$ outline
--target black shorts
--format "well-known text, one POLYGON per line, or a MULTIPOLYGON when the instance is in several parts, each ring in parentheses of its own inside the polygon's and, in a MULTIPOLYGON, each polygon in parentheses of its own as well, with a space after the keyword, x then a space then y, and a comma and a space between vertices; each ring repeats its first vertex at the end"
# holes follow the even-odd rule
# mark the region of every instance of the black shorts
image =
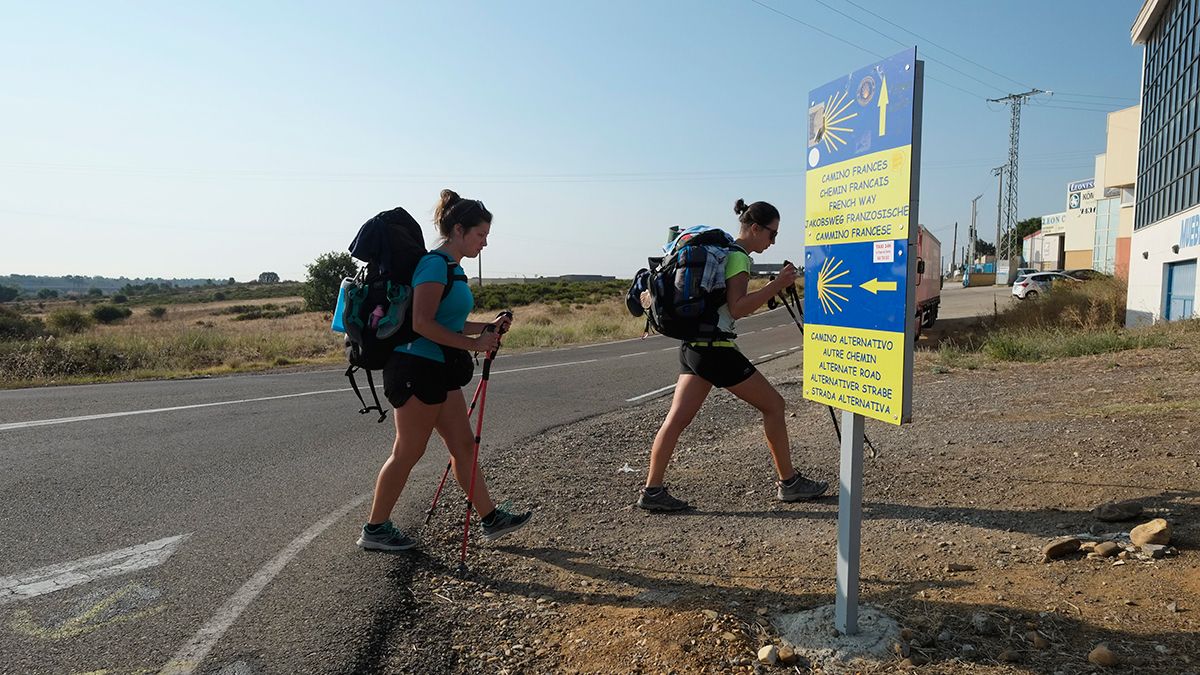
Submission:
POLYGON ((717 387, 726 388, 739 384, 753 375, 756 371, 754 365, 736 347, 724 346, 694 346, 684 341, 681 345, 679 358, 681 374, 689 374, 698 376, 717 387))
POLYGON ((396 408, 400 408, 414 395, 422 402, 428 405, 437 405, 446 402, 448 392, 460 389, 461 387, 451 384, 446 364, 416 355, 397 352, 392 355, 383 371, 383 383, 385 398, 396 408))

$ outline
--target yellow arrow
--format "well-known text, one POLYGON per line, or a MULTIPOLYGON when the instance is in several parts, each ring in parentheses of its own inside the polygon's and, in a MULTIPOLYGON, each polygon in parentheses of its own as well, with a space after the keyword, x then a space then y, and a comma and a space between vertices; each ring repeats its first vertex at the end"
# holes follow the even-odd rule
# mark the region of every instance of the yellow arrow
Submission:
POLYGON ((897 281, 880 281, 876 278, 874 278, 860 285, 860 287, 876 295, 880 291, 897 291, 897 281))
POLYGON ((889 101, 886 80, 881 74, 881 88, 878 99, 879 113, 879 130, 878 135, 883 137, 886 133, 886 111, 889 101))

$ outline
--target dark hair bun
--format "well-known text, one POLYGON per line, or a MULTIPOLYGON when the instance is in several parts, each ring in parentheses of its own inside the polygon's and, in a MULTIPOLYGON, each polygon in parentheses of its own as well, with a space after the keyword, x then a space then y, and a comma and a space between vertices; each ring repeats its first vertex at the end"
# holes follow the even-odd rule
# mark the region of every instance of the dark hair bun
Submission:
POLYGON ((746 212, 749 208, 746 204, 743 199, 739 198, 735 203, 734 209, 734 213, 739 216, 746 212))
POLYGON ((443 189, 440 194, 440 202, 443 207, 451 207, 456 203, 461 200, 461 197, 453 191, 449 189, 443 189))

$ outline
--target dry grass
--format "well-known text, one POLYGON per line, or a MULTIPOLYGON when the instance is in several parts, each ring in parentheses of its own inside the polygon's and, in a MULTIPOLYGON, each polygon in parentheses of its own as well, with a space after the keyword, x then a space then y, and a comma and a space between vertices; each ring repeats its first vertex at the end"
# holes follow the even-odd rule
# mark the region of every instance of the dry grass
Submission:
MULTIPOLYGON (((171 305, 161 319, 151 316, 149 307, 136 307, 131 318, 113 325, 94 325, 78 334, 0 343, 0 388, 106 381, 198 376, 270 369, 280 366, 344 362, 342 338, 329 329, 330 317, 327 313, 303 313, 280 318, 239 320, 237 314, 226 313, 232 306, 290 305, 300 298, 274 298, 255 301, 237 299, 218 302, 171 305)), ((505 350, 541 349, 642 336, 646 321, 630 316, 620 296, 594 304, 538 303, 514 308, 516 322, 505 340, 505 350)), ((495 312, 477 312, 470 318, 475 321, 491 321, 495 312)), ((74 303, 48 303, 41 317, 58 307, 74 303)), ((750 289, 760 288, 766 280, 754 280, 750 289)))

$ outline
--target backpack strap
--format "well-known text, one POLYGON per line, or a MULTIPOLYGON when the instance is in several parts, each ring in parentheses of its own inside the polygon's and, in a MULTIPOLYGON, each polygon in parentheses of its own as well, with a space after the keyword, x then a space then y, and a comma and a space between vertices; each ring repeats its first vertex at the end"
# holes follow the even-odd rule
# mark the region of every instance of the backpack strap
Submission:
POLYGON ((386 411, 383 410, 379 401, 371 373, 369 369, 365 370, 368 383, 374 402, 374 406, 367 406, 358 386, 353 372, 360 369, 356 366, 351 365, 347 370, 345 374, 349 380, 352 388, 354 392, 360 401, 362 407, 359 411, 360 414, 365 414, 373 410, 378 411, 379 415, 377 422, 382 423, 386 418, 386 411))
POLYGON ((442 257, 446 260, 446 280, 441 298, 443 302, 452 290, 453 282, 458 281, 462 281, 469 284, 469 279, 465 274, 455 274, 455 269, 460 264, 452 258, 441 251, 436 249, 428 253, 438 255, 442 257))

